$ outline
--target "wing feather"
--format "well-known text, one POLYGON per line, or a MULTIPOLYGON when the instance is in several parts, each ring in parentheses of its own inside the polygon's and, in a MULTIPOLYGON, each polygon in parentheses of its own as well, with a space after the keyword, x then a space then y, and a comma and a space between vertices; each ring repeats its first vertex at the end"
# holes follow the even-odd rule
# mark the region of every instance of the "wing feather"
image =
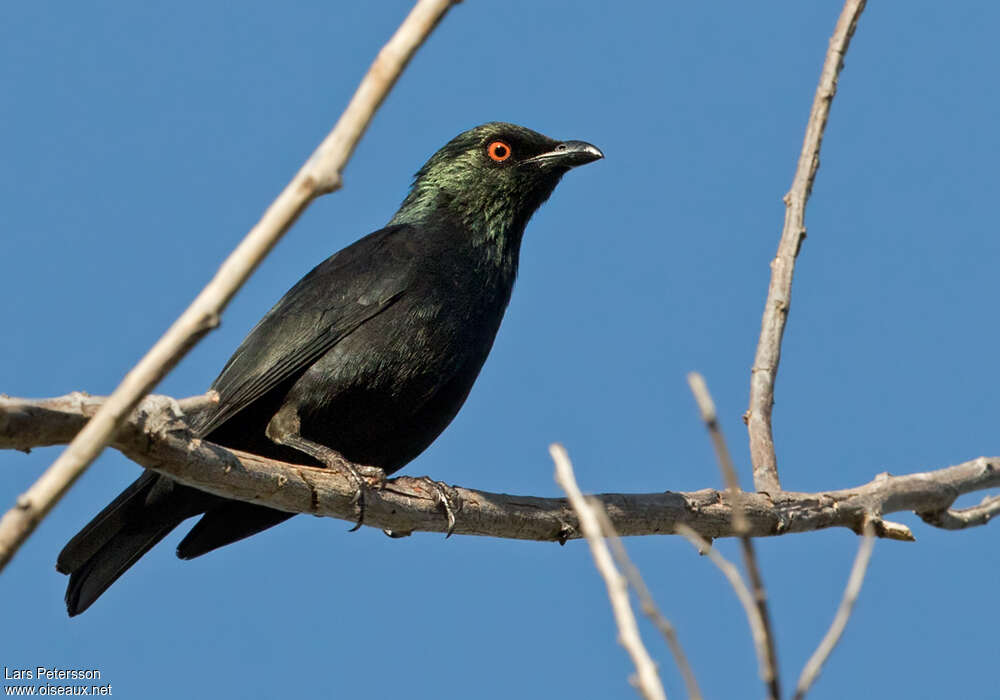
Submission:
POLYGON ((333 255, 315 268, 292 288, 261 320, 250 332, 230 359, 212 386, 221 397, 214 410, 200 414, 193 428, 201 435, 207 435, 272 390, 302 373, 339 342, 365 323, 390 307, 402 297, 411 278, 413 255, 411 236, 405 235, 412 226, 398 225, 381 229, 333 255))

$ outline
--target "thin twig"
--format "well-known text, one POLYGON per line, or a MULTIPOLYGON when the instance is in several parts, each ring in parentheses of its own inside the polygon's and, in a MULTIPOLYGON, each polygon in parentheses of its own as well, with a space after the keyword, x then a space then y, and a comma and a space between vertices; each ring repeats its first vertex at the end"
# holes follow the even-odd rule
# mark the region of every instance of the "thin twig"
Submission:
POLYGON ((221 312, 267 254, 315 197, 334 191, 341 186, 341 172, 376 111, 409 61, 450 7, 453 0, 419 0, 394 35, 379 53, 336 125, 243 240, 224 262, 214 277, 184 312, 122 381, 98 412, 49 468, 0 520, 0 572, 38 524, 109 443, 132 410, 203 336, 218 325, 221 312))
POLYGON ((745 611, 753 640, 761 675, 765 674, 765 669, 768 663, 767 639, 768 635, 758 607, 755 602, 753 595, 743 580, 737 567, 726 559, 706 540, 694 530, 685 524, 679 522, 674 531, 687 539, 696 549, 701 554, 705 554, 719 569, 730 583, 745 611))
POLYGON ((195 414, 205 410, 218 404, 220 399, 219 392, 210 389, 206 394, 189 397, 178 400, 178 407, 183 414, 195 414))
POLYGON ((873 522, 866 520, 863 538, 852 567, 844 594, 832 624, 817 648, 804 667, 797 684, 794 700, 801 700, 815 681, 829 656, 839 641, 848 621, 861 590, 875 542, 873 522))
POLYGON ((765 639, 766 663, 761 669, 761 678, 767 688, 770 700, 781 700, 779 670, 776 653, 776 643, 770 617, 766 590, 759 569, 752 539, 749 535, 744 534, 740 537, 741 551, 743 556, 744 564, 753 592, 756 606, 760 614, 765 639))
POLYGON ((782 338, 789 311, 795 260, 805 236, 805 210, 819 164, 819 155, 824 131, 837 87, 838 76, 843 66, 843 60, 866 0, 847 0, 830 41, 808 122, 801 152, 791 188, 785 196, 786 212, 782 234, 776 256, 771 264, 771 278, 761 324, 761 333, 752 369, 749 406, 745 417, 748 427, 755 486, 757 491, 776 492, 781 488, 778 476, 771 418, 774 399, 774 386, 780 358, 782 338))
POLYGON ((701 700, 702 695, 695 676, 673 626, 660 611, 643 579, 639 570, 631 560, 624 545, 609 518, 602 504, 594 499, 590 499, 589 503, 598 519, 602 531, 620 568, 635 592, 640 604, 641 611, 658 629, 671 650, 685 683, 690 700, 701 700))
POLYGON ((718 423, 715 406, 703 377, 698 372, 690 372, 688 378, 690 387, 710 435, 727 488, 734 499, 733 508, 733 529, 740 537, 741 548, 745 568, 751 585, 763 632, 765 655, 760 669, 761 677, 767 688, 770 700, 780 700, 780 681, 774 636, 770 618, 766 590, 760 571, 743 506, 743 496, 736 471, 724 437, 718 423))
POLYGON ((1000 512, 1000 496, 986 496, 978 505, 960 509, 947 509, 933 512, 919 513, 920 517, 927 523, 939 528, 950 530, 958 530, 970 527, 985 525, 1000 512))
POLYGON ((666 696, 654 662, 642 642, 638 627, 629 599, 626 581, 616 568, 611 554, 601 532, 601 527, 592 507, 583 496, 576 482, 571 463, 565 449, 560 444, 552 444, 549 450, 556 467, 556 481, 562 487, 578 517, 581 529, 589 544, 595 565, 605 582, 619 633, 619 641, 629 654, 636 668, 635 685, 640 694, 647 700, 666 700, 666 696))
POLYGON ((700 415, 708 430, 723 476, 724 482, 733 500, 733 526, 736 533, 741 535, 748 532, 748 525, 742 505, 743 500, 742 491, 732 458, 718 422, 716 407, 702 375, 697 372, 689 372, 687 378, 691 390, 699 409, 700 415))

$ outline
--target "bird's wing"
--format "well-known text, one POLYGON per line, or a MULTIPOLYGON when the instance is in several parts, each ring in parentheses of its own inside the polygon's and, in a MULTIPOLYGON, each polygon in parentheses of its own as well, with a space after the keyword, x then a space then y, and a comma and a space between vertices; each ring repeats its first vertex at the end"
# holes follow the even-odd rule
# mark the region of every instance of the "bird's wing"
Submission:
POLYGON ((214 409, 198 415, 193 426, 198 435, 207 435, 280 384, 297 377, 331 348, 367 321, 389 308, 405 293, 411 274, 414 252, 409 225, 387 227, 369 235, 328 258, 298 282, 254 327, 230 359, 212 386, 220 398, 214 409))

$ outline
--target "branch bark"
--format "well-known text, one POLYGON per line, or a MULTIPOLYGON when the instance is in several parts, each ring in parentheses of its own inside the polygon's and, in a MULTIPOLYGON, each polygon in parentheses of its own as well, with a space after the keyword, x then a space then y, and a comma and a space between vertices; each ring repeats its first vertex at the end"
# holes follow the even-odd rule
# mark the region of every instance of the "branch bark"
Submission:
POLYGON ((762 319, 760 338, 752 368, 749 407, 744 417, 748 428, 755 487, 757 491, 776 492, 782 490, 778 476, 771 418, 774 399, 774 385, 780 358, 782 339, 789 311, 795 261, 806 234, 805 210, 819 164, 819 155, 823 136, 844 58, 867 0, 847 0, 832 36, 808 121, 803 145, 791 188, 784 198, 786 211, 783 229, 776 256, 771 264, 771 278, 762 319))
POLYGON ((336 125, 243 240, 224 262, 214 277, 183 313, 122 381, 94 417, 31 488, 17 499, 16 505, 0 521, 0 572, 40 522, 103 450, 135 407, 200 339, 218 325, 221 313, 238 290, 298 217, 317 196, 335 191, 341 187, 341 173, 376 111, 413 55, 451 6, 453 0, 419 0, 390 41, 381 50, 336 125))
MULTIPOLYGON (((314 514, 353 522, 356 517, 353 484, 337 472, 269 460, 232 450, 193 437, 178 412, 185 403, 163 396, 148 396, 113 438, 112 446, 142 466, 169 475, 180 482, 225 497, 257 503, 288 512, 314 514)), ((908 527, 877 518, 890 513, 912 511, 926 515, 947 512, 958 495, 1000 487, 1000 457, 982 457, 935 471, 893 476, 884 473, 868 483, 850 488, 814 493, 741 493, 738 501, 747 519, 748 536, 761 537, 842 527, 861 534, 867 513, 875 514, 875 535, 888 539, 913 540, 908 527)), ((675 533, 678 523, 686 524, 705 538, 737 536, 732 524, 733 500, 725 490, 705 489, 699 491, 598 495, 616 531, 623 536, 675 533)), ((580 536, 578 521, 565 499, 499 494, 457 487, 453 489, 460 503, 455 533, 516 539, 563 542, 580 536)), ((61 397, 37 400, 0 397, 0 449, 27 449, 70 442, 105 399, 74 393, 61 397)), ((446 532, 448 522, 434 495, 421 480, 402 477, 366 495, 366 524, 400 533, 416 531, 446 532)))

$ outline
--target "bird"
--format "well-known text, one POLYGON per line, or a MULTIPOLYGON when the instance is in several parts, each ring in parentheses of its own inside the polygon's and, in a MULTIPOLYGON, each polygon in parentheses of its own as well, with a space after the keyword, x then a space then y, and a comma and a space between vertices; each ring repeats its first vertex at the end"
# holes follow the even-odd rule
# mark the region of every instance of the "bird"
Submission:
MULTIPOLYGON (((517 276, 521 242, 528 221, 570 169, 604 158, 599 148, 579 140, 560 141, 511 123, 490 122, 462 132, 434 153, 417 172, 407 195, 388 224, 327 258, 292 287, 247 335, 211 386, 220 400, 190 421, 193 434, 208 441, 273 459, 343 470, 355 481, 359 528, 364 515, 364 476, 383 480, 422 453, 451 422, 466 399, 494 343, 517 276)), ((292 514, 203 492, 147 470, 69 541, 57 558, 56 570, 69 576, 65 600, 70 617, 84 612, 130 567, 185 519, 202 516, 176 547, 177 557, 188 560, 277 525, 292 514)), ((441 495, 452 526, 454 521, 447 495, 441 495)))

